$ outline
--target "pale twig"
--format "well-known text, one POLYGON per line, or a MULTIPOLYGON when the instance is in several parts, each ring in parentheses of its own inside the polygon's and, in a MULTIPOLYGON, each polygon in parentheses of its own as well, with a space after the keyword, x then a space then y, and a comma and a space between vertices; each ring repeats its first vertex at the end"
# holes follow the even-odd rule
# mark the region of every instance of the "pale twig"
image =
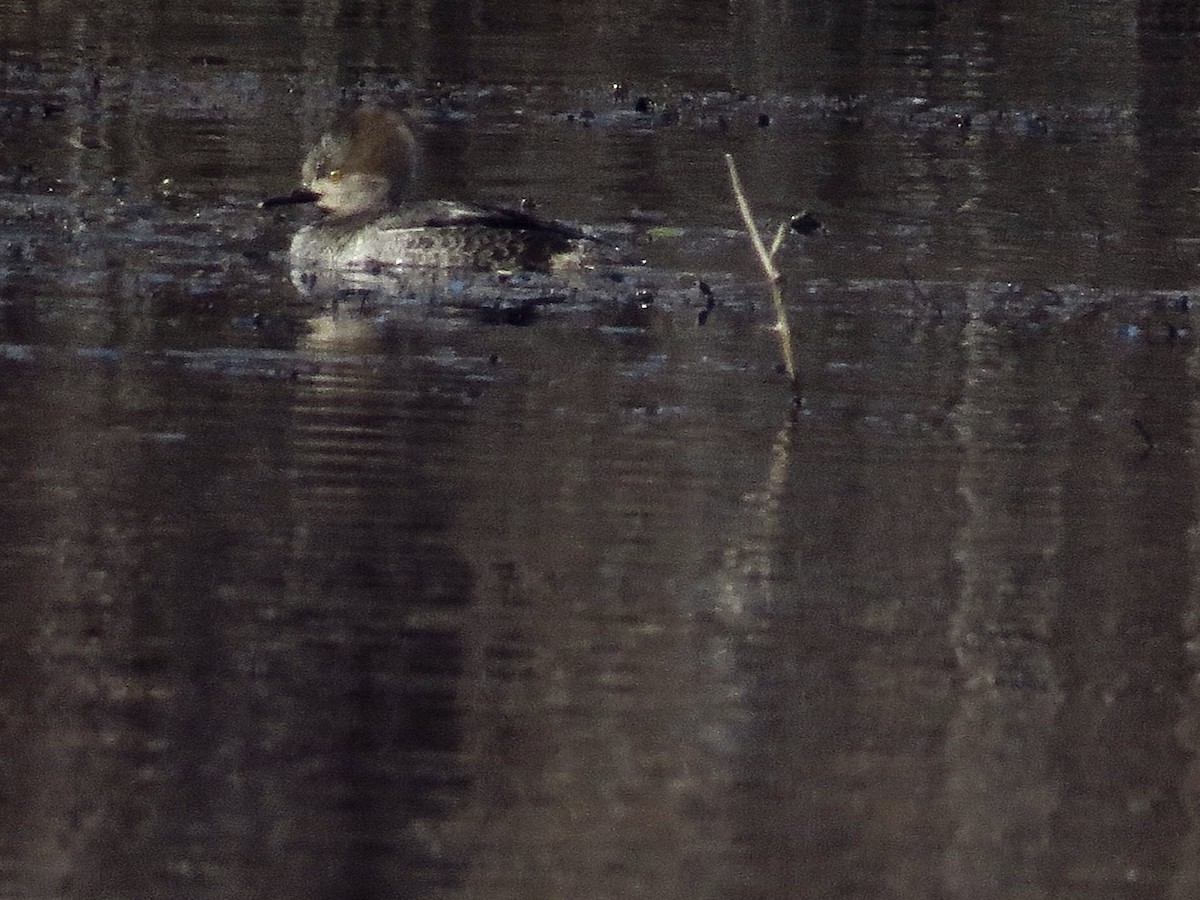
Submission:
POLYGON ((782 279, 772 260, 782 243, 786 226, 780 226, 769 252, 765 246, 753 219, 753 215, 743 190, 732 154, 725 154, 732 190, 740 212, 763 271, 768 280, 776 318, 776 330, 779 337, 784 370, 795 391, 800 391, 793 354, 791 334, 780 286, 782 279))
POLYGON ((740 180, 734 160, 732 155, 727 153, 725 159, 729 173, 732 188, 739 210, 747 229, 753 246, 758 256, 762 267, 769 280, 773 282, 778 280, 780 276, 772 261, 771 257, 764 245, 754 220, 740 180))
POLYGON ((780 224, 777 230, 776 234, 769 252, 769 256, 773 260, 775 256, 781 247, 786 234, 787 226, 784 224, 780 224))

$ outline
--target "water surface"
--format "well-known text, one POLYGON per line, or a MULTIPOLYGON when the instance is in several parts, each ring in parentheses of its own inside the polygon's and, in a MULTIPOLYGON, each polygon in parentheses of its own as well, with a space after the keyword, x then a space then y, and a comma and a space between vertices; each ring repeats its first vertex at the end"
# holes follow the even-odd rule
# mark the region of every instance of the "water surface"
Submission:
POLYGON ((149 4, 0 4, 0 650, 0 896, 16 898, 258 897, 1187 898, 1198 893, 1195 496, 1196 25, 1172 7, 972 5, 787 3, 609 5, 211 4, 173 11, 149 4), (258 200, 291 189, 304 151, 342 104, 363 99, 408 107, 425 148, 426 191, 496 203, 532 198, 543 212, 596 226, 638 264, 594 273, 530 316, 510 316, 499 285, 494 310, 456 316, 385 288, 310 296, 293 285, 283 249, 305 214, 261 212, 258 200), (779 256, 805 390, 797 408, 779 371, 767 297, 728 195, 723 153, 733 153, 766 228, 809 208, 824 227, 789 237, 779 256))

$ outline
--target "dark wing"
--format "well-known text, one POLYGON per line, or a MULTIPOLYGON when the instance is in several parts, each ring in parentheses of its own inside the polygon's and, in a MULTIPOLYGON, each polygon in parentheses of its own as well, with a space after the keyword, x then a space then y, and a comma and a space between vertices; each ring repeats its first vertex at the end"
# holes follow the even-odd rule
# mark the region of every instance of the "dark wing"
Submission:
POLYGON ((413 222, 411 226, 444 227, 468 227, 473 226, 533 232, 569 240, 576 240, 590 237, 584 231, 564 223, 542 218, 519 210, 450 201, 427 201, 413 204, 402 217, 413 222))

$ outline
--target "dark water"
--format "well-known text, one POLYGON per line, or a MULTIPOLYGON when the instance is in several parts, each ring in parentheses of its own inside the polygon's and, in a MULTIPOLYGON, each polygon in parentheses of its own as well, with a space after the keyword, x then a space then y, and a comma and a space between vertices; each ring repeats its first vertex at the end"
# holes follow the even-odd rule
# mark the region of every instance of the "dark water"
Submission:
POLYGON ((3 899, 172 897, 1189 898, 1199 896, 1196 479, 1197 54, 1200 17, 1188 4, 667 3, 609 4, 31 4, 0 1, 0 887, 3 899), (421 137, 429 192, 497 202, 532 196, 547 213, 593 224, 647 265, 597 274, 531 318, 448 314, 374 290, 313 298, 294 288, 282 250, 303 216, 260 212, 257 200, 291 189, 302 154, 341 103, 363 98, 410 107, 421 137), (735 153, 757 214, 772 227, 807 207, 825 227, 789 237, 779 256, 805 388, 796 411, 778 368, 768 300, 728 194, 723 153, 735 153))

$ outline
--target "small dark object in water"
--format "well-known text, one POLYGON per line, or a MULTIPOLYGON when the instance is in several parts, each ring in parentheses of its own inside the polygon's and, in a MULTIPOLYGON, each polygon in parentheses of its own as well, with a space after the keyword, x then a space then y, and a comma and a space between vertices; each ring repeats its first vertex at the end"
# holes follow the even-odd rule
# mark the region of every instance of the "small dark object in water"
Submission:
POLYGON ((1190 311, 1191 303, 1190 296, 1184 295, 1178 298, 1175 304, 1177 311, 1185 313, 1190 311))
POLYGON ((628 97, 629 91, 628 87, 621 83, 617 82, 618 83, 613 83, 611 88, 613 99, 618 102, 625 102, 628 97))
POLYGON ((823 225, 810 211, 805 210, 791 218, 790 223, 790 227, 798 233, 808 235, 822 229, 823 225))
POLYGON ((1154 439, 1144 424, 1139 420, 1135 418, 1133 421, 1133 425, 1147 445, 1147 452, 1154 449, 1156 445, 1154 439))
POLYGON ((757 118, 757 123, 758 127, 763 128, 769 127, 771 123, 771 119, 770 115, 764 112, 759 114, 757 118))
POLYGON ((634 107, 636 112, 640 114, 647 114, 652 111, 654 104, 653 100, 647 96, 643 95, 636 99, 634 107))
POLYGON ((532 325, 540 317, 536 302, 517 305, 480 306, 476 311, 477 317, 480 322, 491 325, 505 325, 521 327, 532 325))
POLYGON ((705 299, 705 308, 700 311, 697 317, 697 324, 701 326, 705 325, 709 316, 715 307, 715 296, 711 288, 705 281, 701 280, 697 285, 700 292, 705 299))
POLYGON ((491 353, 488 359, 489 365, 493 366, 497 365, 499 361, 499 356, 495 353, 491 353))

